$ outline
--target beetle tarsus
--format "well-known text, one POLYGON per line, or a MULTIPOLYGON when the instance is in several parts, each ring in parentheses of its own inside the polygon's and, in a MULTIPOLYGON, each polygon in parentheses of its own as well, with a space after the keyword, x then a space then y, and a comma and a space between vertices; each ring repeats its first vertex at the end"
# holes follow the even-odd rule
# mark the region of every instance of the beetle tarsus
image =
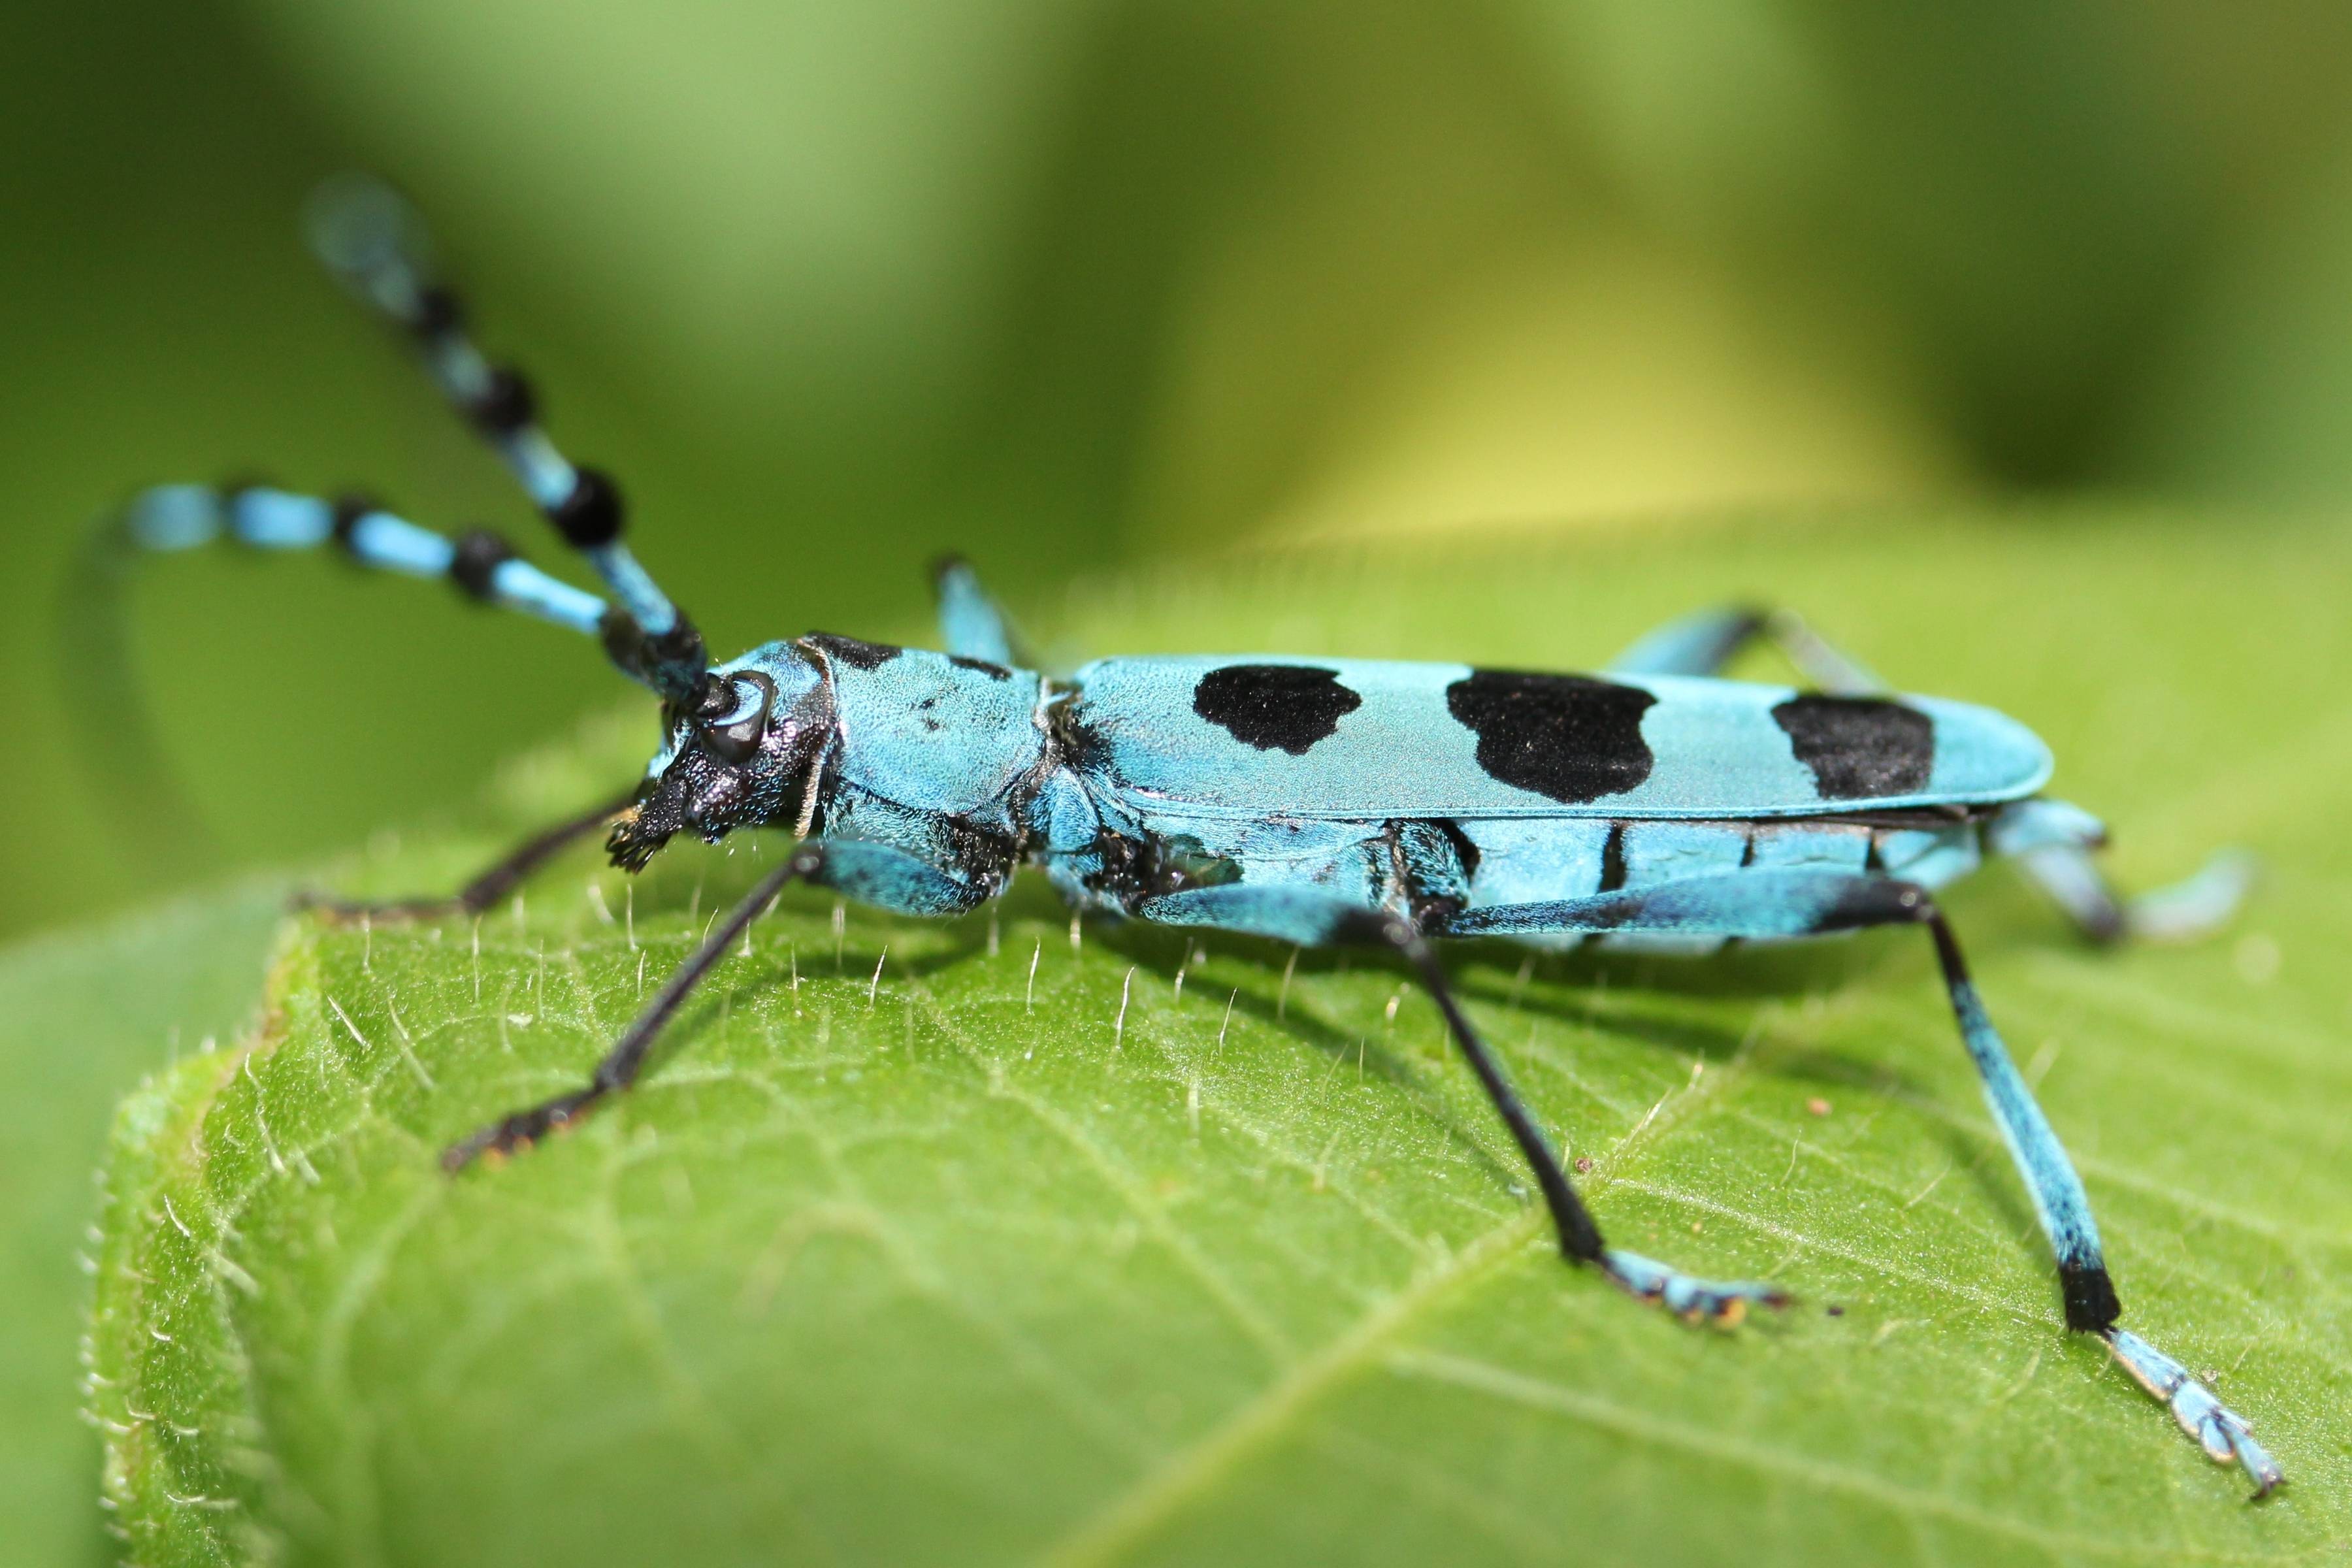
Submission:
POLYGON ((601 1085, 591 1085, 508 1116, 447 1148, 442 1158, 443 1168, 453 1174, 479 1159, 499 1159, 520 1152, 552 1133, 567 1131, 580 1121, 585 1110, 607 1092, 601 1085))
POLYGON ((1601 1267, 1612 1282, 1638 1300, 1654 1303, 1690 1323, 1706 1323, 1727 1329, 1739 1325, 1752 1305, 1780 1309, 1793 1300, 1786 1290, 1767 1283, 1748 1281, 1718 1282, 1700 1279, 1647 1258, 1621 1249, 1611 1249, 1601 1258, 1601 1267))
POLYGON ((2129 1331, 2115 1329, 2101 1335, 2114 1357, 2149 1394, 2166 1405, 2181 1428, 2216 1464, 2241 1466, 2255 1484, 2254 1500, 2265 1498, 2285 1482, 2284 1471, 2251 1434, 2251 1424, 2223 1405, 2216 1394, 2180 1363, 2129 1331))

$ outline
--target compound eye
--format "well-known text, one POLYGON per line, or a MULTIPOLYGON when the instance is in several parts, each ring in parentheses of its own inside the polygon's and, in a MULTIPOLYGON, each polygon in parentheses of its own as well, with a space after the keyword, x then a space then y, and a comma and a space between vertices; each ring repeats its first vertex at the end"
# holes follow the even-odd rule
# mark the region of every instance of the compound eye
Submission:
POLYGON ((729 677, 728 690, 732 700, 722 711, 704 714, 700 720, 702 738, 706 748, 728 763, 740 764, 750 760, 757 752, 766 731, 777 692, 772 679, 757 671, 742 671, 729 677))

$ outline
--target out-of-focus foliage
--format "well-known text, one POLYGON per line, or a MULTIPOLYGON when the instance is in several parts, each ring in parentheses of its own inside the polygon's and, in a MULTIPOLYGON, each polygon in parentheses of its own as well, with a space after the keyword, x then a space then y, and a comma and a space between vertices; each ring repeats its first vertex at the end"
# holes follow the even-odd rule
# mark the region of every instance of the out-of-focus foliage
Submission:
POLYGON ((112 1107, 142 1075, 229 1040, 248 1022, 264 958, 282 908, 282 888, 247 885, 151 909, 102 928, 20 941, 0 954, 0 1070, 12 1089, 0 1106, 0 1189, 9 1206, 0 1235, 0 1555, 14 1563, 57 1564, 110 1562, 92 1503, 99 1456, 96 1436, 77 1419, 88 1399, 76 1386, 75 1347, 86 1329, 90 1281, 80 1263, 94 1268, 91 1175, 112 1107))

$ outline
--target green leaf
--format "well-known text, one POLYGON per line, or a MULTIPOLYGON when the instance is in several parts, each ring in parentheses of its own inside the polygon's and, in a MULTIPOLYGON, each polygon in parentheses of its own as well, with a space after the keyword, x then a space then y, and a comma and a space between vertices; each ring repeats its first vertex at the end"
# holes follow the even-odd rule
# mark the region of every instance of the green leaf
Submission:
POLYGON ((89 1280, 76 1263, 90 1252, 91 1176, 114 1101, 143 1074, 236 1028, 260 988, 257 967, 284 898, 274 885, 248 884, 91 929, 22 942, 0 953, 0 1074, 11 1089, 0 1105, 0 1184, 9 1219, 0 1237, 0 1511, 12 1560, 42 1563, 105 1560, 91 1499, 98 1444, 78 1426, 77 1328, 85 1310, 89 1280))
MULTIPOLYGON (((1800 1304, 1732 1335, 1694 1331, 1558 1262, 1506 1137, 1395 965, 1219 937, 1070 924, 1034 883, 992 915, 924 925, 790 895, 677 1022, 643 1089, 526 1158, 445 1178, 437 1151, 502 1110, 572 1083, 763 859, 679 848, 634 887, 583 853, 489 919, 365 931, 289 924, 249 1044, 184 1062, 128 1103, 117 1129, 94 1325, 110 1497, 142 1563, 884 1562, 2316 1560, 2352 1541, 2352 1163, 2346 1157, 2344 781, 2352 763, 2343 531, 2081 512, 1674 529, 1360 554, 1259 554, 1088 585, 1024 612, 1050 640, 1132 648, 1274 647, 1590 666, 1663 615, 1734 595, 1794 603, 1904 685, 1996 703, 2039 727, 2062 756, 2059 786, 2116 824, 2118 875, 2144 887, 2234 841, 2263 853, 2272 875, 2238 930, 2201 948, 2090 952, 2000 868, 1949 900, 1994 1014, 2083 1166, 2133 1325, 2219 1382, 2288 1468, 2290 1489, 2257 1508, 2092 1345, 2063 1333, 2049 1261, 1914 932, 1688 964, 1469 947, 1454 960, 1465 993, 1618 1241, 1713 1274, 1780 1279, 1800 1304)), ((385 892, 446 884, 524 820, 577 805, 635 768, 642 711, 510 775, 495 825, 377 855, 340 880, 385 892)))

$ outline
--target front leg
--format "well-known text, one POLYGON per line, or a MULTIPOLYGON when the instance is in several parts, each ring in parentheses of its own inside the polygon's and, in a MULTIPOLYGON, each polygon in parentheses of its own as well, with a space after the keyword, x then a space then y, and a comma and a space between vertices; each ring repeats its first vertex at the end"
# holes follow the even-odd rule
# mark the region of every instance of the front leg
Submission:
POLYGON ((335 921, 429 919, 449 914, 483 914, 562 849, 602 828, 636 800, 635 790, 546 829, 525 841, 466 884, 455 895, 375 901, 339 900, 312 890, 295 895, 295 908, 314 910, 335 921))
POLYGON ((595 1104, 635 1085, 662 1029, 718 962, 784 888, 797 880, 832 888, 850 898, 894 912, 938 917, 964 913, 984 900, 1002 883, 992 878, 945 869, 899 848, 866 840, 805 841, 754 887, 672 975, 604 1057, 584 1086, 503 1117, 449 1147, 443 1156, 444 1168, 454 1173, 480 1157, 513 1155, 551 1132, 566 1130, 595 1104))

